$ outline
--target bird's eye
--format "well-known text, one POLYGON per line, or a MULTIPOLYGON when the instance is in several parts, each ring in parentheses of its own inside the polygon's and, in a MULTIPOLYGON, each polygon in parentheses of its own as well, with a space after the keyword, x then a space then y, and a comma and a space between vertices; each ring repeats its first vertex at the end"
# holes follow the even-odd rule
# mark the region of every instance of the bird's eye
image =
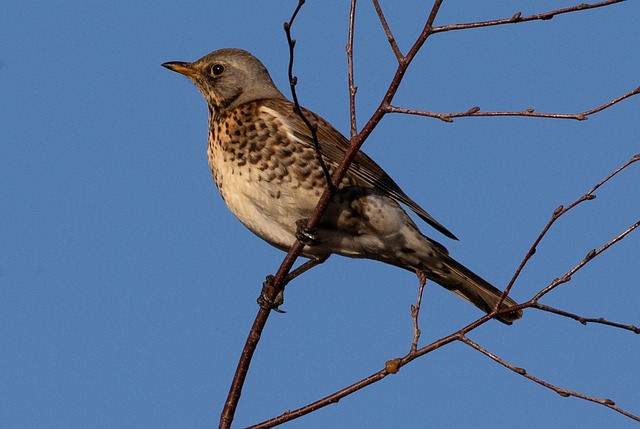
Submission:
POLYGON ((212 75, 215 76, 220 76, 224 71, 224 66, 220 64, 216 64, 212 66, 211 71, 212 75))

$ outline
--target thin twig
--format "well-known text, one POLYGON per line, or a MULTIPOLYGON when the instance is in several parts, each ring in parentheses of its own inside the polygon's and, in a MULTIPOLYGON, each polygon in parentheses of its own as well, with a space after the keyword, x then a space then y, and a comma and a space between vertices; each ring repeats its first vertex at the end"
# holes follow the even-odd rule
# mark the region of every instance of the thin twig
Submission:
MULTIPOLYGON (((393 78, 379 106, 358 134, 353 137, 342 161, 333 173, 330 180, 307 224, 311 230, 317 226, 333 195, 335 188, 346 174, 353 159, 364 142, 386 114, 386 108, 390 105, 409 66, 421 47, 434 32, 433 24, 443 0, 435 0, 423 29, 406 55, 400 60, 393 78)), ((279 421, 278 424, 300 416, 337 401, 341 398, 383 378, 415 359, 460 338, 464 334, 487 322, 496 314, 484 316, 457 332, 421 348, 409 356, 392 360, 394 364, 336 393, 298 410, 287 413, 269 422, 279 421)), ((220 421, 220 428, 230 428, 250 362, 271 309, 268 305, 263 305, 259 310, 244 347, 220 421)), ((269 300, 273 300, 281 290, 296 259, 305 245, 298 240, 292 245, 275 275, 263 291, 263 296, 269 300)), ((305 0, 300 0, 292 18, 286 26, 290 30, 294 18, 305 0)), ((565 10, 547 12, 545 18, 541 16, 535 19, 547 19, 559 13, 565 13, 565 10)), ((437 27, 439 32, 460 28, 437 27)), ((602 2, 602 5, 616 3, 622 0, 602 2)), ((290 74, 290 81, 295 87, 295 79, 290 74)), ((254 427, 272 427, 274 423, 267 426, 260 424, 254 427)), ((291 39, 290 47, 292 51, 294 41, 291 39)), ((575 7, 571 11, 581 9, 575 7)))
POLYGON ((287 284, 300 275, 314 267, 325 262, 328 258, 328 256, 324 257, 315 259, 311 259, 305 262, 301 265, 295 269, 289 272, 286 279, 287 284))
POLYGON ((508 18, 485 21, 459 24, 452 24, 432 28, 432 33, 437 33, 450 31, 477 28, 508 24, 513 24, 530 21, 541 20, 549 20, 558 15, 589 9, 604 7, 617 3, 620 3, 626 0, 610 0, 602 2, 589 4, 583 3, 569 7, 533 15, 524 16, 519 12, 508 18))
MULTIPOLYGON (((251 429, 258 429, 269 428, 300 417, 323 407, 336 403, 341 399, 355 392, 381 380, 390 374, 395 374, 404 366, 416 359, 448 344, 455 341, 463 341, 467 334, 495 317, 496 313, 495 311, 484 315, 455 332, 441 338, 415 350, 411 349, 405 356, 387 361, 384 369, 370 375, 353 384, 314 402, 294 410, 286 412, 279 416, 264 422, 251 426, 251 429)), ((640 154, 633 157, 593 187, 586 195, 590 195, 601 186, 632 163, 640 159, 640 154)), ((588 260, 592 260, 632 231, 629 227, 613 239, 598 253, 593 256, 588 260)), ((554 213, 555 219, 581 202, 592 198, 583 196, 566 208, 560 207, 554 213)), ((532 299, 515 307, 519 309, 532 307, 538 308, 537 304, 532 299)), ((550 222, 536 240, 532 250, 546 234, 553 222, 550 222)), ((609 407, 635 420, 638 417, 616 407, 609 407)), ((570 395, 580 398, 590 400, 588 396, 574 392, 566 391, 570 395)), ((623 329, 634 330, 627 325, 617 326, 614 322, 605 324, 623 329)), ((535 378, 527 377, 543 385, 547 382, 535 378)), ((514 366, 512 370, 520 374, 525 371, 514 366)), ((602 323, 595 320, 585 319, 589 322, 602 323)), ((557 388, 559 393, 565 392, 564 389, 557 388)), ((521 270, 525 263, 524 261, 517 270, 521 270)), ((530 250, 531 255, 536 252, 530 250)), ((529 253, 525 259, 530 258, 529 253)), ((634 228, 639 224, 635 224, 634 228)))
POLYGON ((592 260, 610 247, 624 238, 634 230, 640 226, 640 221, 638 221, 609 241, 599 249, 592 249, 587 254, 580 262, 561 277, 556 279, 550 284, 539 292, 532 298, 531 302, 537 302, 542 297, 560 285, 569 282, 574 274, 580 270, 592 260))
POLYGON ((416 273, 418 277, 419 281, 418 295, 417 297, 416 304, 411 306, 411 314, 413 321, 413 340, 410 349, 410 353, 414 353, 417 351, 419 339, 421 335, 421 331, 419 327, 419 316, 424 289, 426 284, 427 278, 424 272, 418 270, 416 273))
POLYGON ((627 325, 616 322, 610 321, 604 318, 589 318, 542 304, 536 302, 529 307, 563 316, 577 321, 583 325, 586 325, 590 323, 601 324, 625 330, 628 330, 636 334, 640 334, 640 329, 634 325, 627 325))
POLYGON ((378 16, 385 33, 388 41, 399 63, 404 57, 391 31, 387 21, 381 8, 378 0, 373 0, 374 7, 378 16))
MULTIPOLYGON (((536 239, 528 251, 509 282, 502 297, 507 296, 514 284, 524 268, 536 252, 537 247, 554 223, 563 215, 585 201, 589 201, 596 198, 594 192, 614 177, 632 164, 640 160, 640 154, 636 154, 626 162, 619 167, 600 181, 583 195, 570 204, 566 208, 562 205, 558 206, 554 211, 550 219, 536 239)), ((502 302, 503 298, 498 302, 498 306, 502 302)))
POLYGON ((289 56, 288 75, 292 97, 294 104, 294 110, 307 126, 311 134, 312 139, 315 151, 316 158, 324 173, 328 187, 332 187, 331 173, 323 158, 317 135, 317 123, 311 123, 304 113, 299 102, 296 91, 297 77, 293 75, 294 52, 296 42, 291 35, 291 26, 301 8, 304 4, 306 0, 299 0, 298 4, 295 9, 289 21, 284 23, 284 28, 289 48, 289 56))
POLYGON ((606 398, 598 398, 590 396, 574 391, 559 387, 539 378, 529 374, 525 369, 514 365, 495 355, 465 336, 460 336, 459 340, 488 357, 496 362, 522 376, 540 385, 557 393, 563 397, 569 397, 571 396, 602 405, 626 416, 627 417, 640 422, 640 417, 630 413, 616 406, 613 400, 606 398))
POLYGON ((621 96, 595 108, 578 113, 571 114, 561 113, 540 113, 531 108, 520 111, 489 111, 485 112, 480 110, 480 107, 473 107, 465 111, 452 113, 442 113, 420 110, 404 108, 391 105, 385 106, 385 110, 389 113, 397 113, 421 116, 435 118, 445 122, 452 123, 454 118, 467 117, 487 117, 506 116, 529 117, 559 119, 586 120, 590 116, 612 106, 617 103, 625 99, 635 95, 640 94, 640 86, 621 96))
MULTIPOLYGON (((263 287, 259 309, 249 333, 241 354, 220 419, 219 429, 230 429, 252 358, 267 320, 274 306, 270 305, 283 290, 290 271, 305 245, 297 239, 288 252, 275 275, 268 278, 263 287)), ((300 108, 295 91, 296 78, 292 75, 293 59, 293 49, 295 42, 290 35, 290 29, 300 9, 304 4, 306 0, 299 0, 290 20, 284 24, 290 50, 289 77, 295 104, 299 113, 311 131, 318 158, 327 178, 327 193, 331 195, 335 187, 332 183, 328 174, 328 170, 319 152, 319 145, 316 134, 316 127, 307 120, 300 108)), ((322 209, 316 209, 319 213, 315 222, 307 226, 314 228, 327 205, 322 209)))
POLYGON ((353 54, 355 21, 356 5, 356 0, 351 0, 349 19, 348 41, 346 47, 348 66, 348 76, 350 112, 350 138, 354 138, 357 134, 356 113, 355 100, 357 89, 354 83, 354 71, 353 54))

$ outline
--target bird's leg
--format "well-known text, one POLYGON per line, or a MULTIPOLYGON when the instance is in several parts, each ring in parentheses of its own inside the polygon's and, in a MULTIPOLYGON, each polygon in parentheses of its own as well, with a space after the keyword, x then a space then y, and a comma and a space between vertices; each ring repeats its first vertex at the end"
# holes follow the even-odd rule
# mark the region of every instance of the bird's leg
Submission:
POLYGON ((307 227, 307 219, 300 219, 296 221, 296 239, 306 245, 310 246, 314 246, 320 244, 320 239, 315 229, 311 229, 307 227))
POLYGON ((260 295, 257 300, 259 306, 264 309, 270 309, 280 313, 285 313, 285 311, 279 309, 279 306, 284 303, 284 288, 280 289, 274 300, 269 298, 269 290, 275 288, 273 283, 274 277, 273 275, 268 275, 263 283, 262 290, 260 295))
POLYGON ((281 289, 273 300, 269 299, 269 289, 276 287, 273 285, 274 275, 268 275, 263 283, 262 291, 257 301, 262 308, 268 308, 280 313, 286 313, 278 307, 284 303, 284 287, 292 280, 315 266, 320 264, 327 260, 329 256, 323 256, 308 260, 292 271, 288 274, 282 289, 281 289))

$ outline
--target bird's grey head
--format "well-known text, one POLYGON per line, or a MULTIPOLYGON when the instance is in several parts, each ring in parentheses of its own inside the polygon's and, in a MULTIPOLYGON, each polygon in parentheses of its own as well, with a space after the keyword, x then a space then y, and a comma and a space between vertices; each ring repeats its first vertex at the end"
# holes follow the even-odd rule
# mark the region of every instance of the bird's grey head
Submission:
POLYGON ((218 112, 231 109, 248 102, 268 98, 285 98, 276 87, 264 65, 254 56, 250 53, 241 49, 229 48, 215 51, 192 63, 184 62, 169 62, 161 65, 190 78, 200 90, 211 108, 218 112))

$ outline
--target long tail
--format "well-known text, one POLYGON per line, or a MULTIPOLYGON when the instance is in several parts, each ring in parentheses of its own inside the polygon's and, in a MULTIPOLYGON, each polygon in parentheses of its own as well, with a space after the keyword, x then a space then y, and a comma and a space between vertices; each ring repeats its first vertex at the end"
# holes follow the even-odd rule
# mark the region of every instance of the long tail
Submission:
MULTIPOLYGON (((492 311, 503 292, 492 285, 447 255, 442 255, 442 266, 438 272, 426 272, 427 277, 432 280, 470 302, 482 310, 488 313, 492 311)), ((499 321, 509 325, 514 321, 522 317, 522 310, 504 313, 496 317, 499 321)), ((500 309, 504 309, 518 304, 508 296, 501 305, 500 309)))

